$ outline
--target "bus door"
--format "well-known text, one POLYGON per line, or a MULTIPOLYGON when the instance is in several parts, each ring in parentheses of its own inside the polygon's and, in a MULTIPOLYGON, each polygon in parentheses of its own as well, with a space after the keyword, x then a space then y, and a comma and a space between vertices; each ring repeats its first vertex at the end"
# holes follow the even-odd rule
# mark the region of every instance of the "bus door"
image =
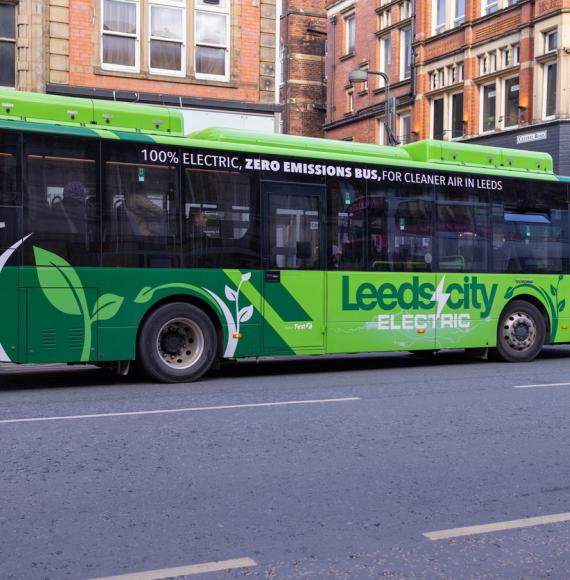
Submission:
POLYGON ((325 187, 320 185, 261 182, 265 231, 264 264, 263 348, 268 351, 287 353, 309 350, 317 351, 324 348, 325 324, 325 303, 324 240, 323 214, 325 187))

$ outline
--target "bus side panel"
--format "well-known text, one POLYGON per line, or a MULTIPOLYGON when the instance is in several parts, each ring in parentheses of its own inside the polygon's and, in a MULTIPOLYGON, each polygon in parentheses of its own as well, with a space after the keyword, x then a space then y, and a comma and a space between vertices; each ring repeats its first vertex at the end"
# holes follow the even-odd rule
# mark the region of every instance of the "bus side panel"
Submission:
POLYGON ((406 273, 378 272, 328 272, 327 329, 327 352, 332 353, 376 352, 406 350, 428 350, 435 348, 435 304, 431 299, 436 290, 435 281, 436 275, 428 272, 406 273))
POLYGON ((0 273, 0 302, 2 310, 0 321, 0 362, 20 362, 19 343, 19 297, 18 293, 19 275, 19 268, 6 266, 0 273))

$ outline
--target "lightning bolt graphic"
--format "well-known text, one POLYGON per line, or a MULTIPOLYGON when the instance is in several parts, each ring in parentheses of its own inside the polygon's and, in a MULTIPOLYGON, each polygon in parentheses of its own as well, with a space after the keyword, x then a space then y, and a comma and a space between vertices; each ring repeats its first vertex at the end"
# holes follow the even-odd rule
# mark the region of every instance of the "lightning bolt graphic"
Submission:
POLYGON ((431 298, 431 301, 437 302, 437 317, 439 317, 449 298, 450 294, 443 291, 445 279, 445 275, 441 280, 431 298))

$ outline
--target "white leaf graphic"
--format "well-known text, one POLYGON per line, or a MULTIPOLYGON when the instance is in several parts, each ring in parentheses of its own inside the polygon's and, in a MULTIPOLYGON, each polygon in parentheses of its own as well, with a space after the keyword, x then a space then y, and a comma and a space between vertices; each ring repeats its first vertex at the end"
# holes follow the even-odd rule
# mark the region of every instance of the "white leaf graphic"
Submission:
POLYGON ((241 310, 239 314, 239 322, 246 322, 252 318, 253 314, 253 305, 251 305, 241 310))
POLYGON ((228 300, 234 302, 236 301, 237 293, 229 287, 226 284, 225 289, 225 295, 228 300))
POLYGON ((251 272, 249 272, 242 275, 241 280, 245 282, 246 281, 250 280, 251 276, 251 272))

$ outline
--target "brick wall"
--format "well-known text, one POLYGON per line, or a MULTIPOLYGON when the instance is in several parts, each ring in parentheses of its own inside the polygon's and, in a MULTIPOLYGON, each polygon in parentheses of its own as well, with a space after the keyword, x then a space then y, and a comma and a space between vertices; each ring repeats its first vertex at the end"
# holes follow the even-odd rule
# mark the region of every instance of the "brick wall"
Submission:
POLYGON ((324 108, 326 97, 324 78, 324 60, 326 37, 326 17, 324 0, 284 0, 281 22, 281 40, 283 47, 283 82, 280 87, 280 100, 283 106, 283 131, 290 134, 323 137, 324 108))

